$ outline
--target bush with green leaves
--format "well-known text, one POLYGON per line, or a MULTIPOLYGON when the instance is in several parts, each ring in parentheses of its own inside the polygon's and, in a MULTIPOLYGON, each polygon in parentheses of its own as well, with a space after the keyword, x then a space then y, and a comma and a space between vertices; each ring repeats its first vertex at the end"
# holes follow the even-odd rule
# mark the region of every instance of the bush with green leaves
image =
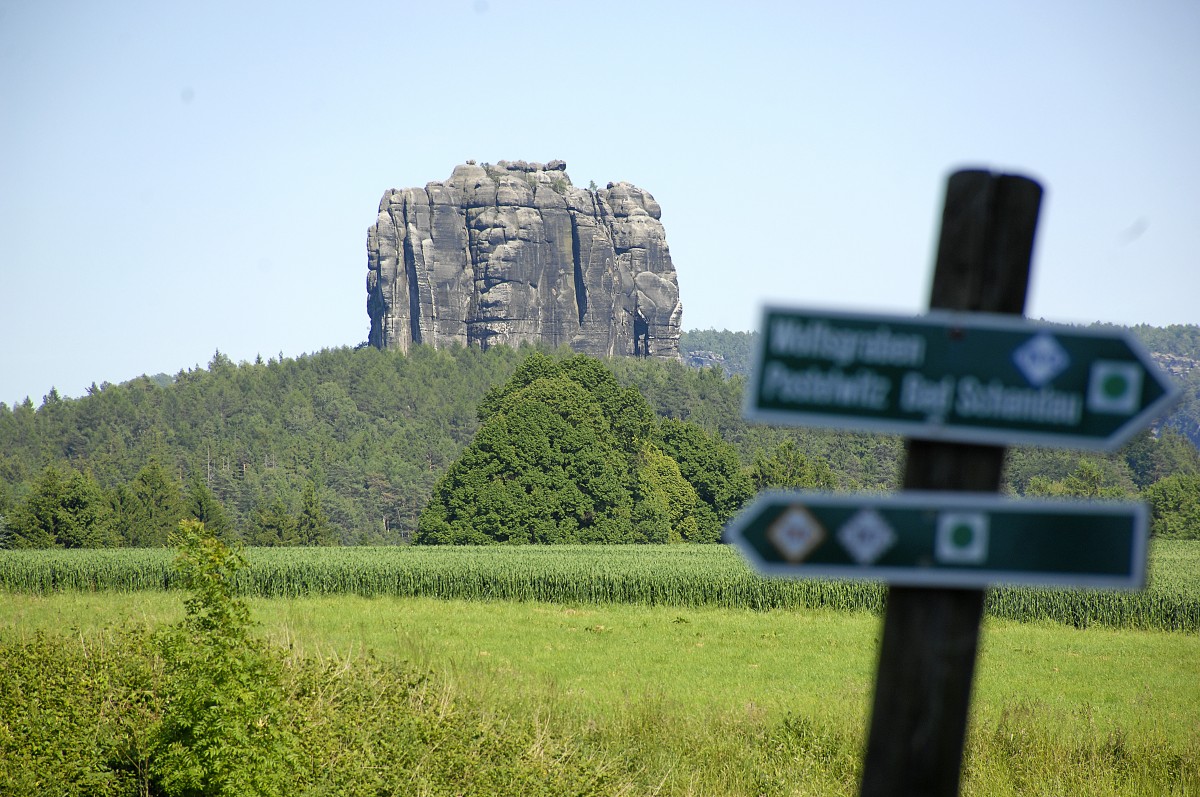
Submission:
POLYGON ((1200 476, 1188 474, 1175 474, 1159 480, 1144 491, 1151 513, 1151 532, 1158 537, 1181 539, 1200 539, 1200 476))
POLYGON ((625 462, 608 424, 595 400, 575 381, 559 376, 540 378, 505 397, 480 428, 475 439, 436 487, 430 504, 420 518, 416 542, 427 543, 485 544, 497 542, 536 543, 624 541, 633 504, 625 484, 625 462))
POLYGON ((185 601, 186 618, 158 638, 166 674, 163 712, 150 759, 150 776, 164 794, 185 797, 205 795, 272 795, 282 793, 293 741, 284 727, 280 660, 248 632, 251 626, 248 607, 234 592, 234 574, 246 564, 242 555, 207 533, 202 523, 187 519, 180 524, 176 564, 191 595, 185 601))
POLYGON ((692 422, 667 419, 657 422, 650 406, 636 389, 622 387, 602 362, 579 354, 560 361, 536 352, 527 357, 508 382, 489 391, 479 406, 481 425, 474 439, 437 484, 419 522, 414 542, 432 544, 543 543, 716 542, 722 525, 750 496, 754 490, 741 468, 736 449, 692 422))

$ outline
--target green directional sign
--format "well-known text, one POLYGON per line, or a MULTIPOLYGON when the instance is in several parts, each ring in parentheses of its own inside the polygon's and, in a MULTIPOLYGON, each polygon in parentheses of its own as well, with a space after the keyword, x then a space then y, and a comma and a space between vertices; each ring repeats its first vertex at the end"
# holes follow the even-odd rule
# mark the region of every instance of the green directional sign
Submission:
POLYGON ((737 545, 756 570, 771 576, 877 580, 904 586, 980 588, 997 583, 1135 589, 1144 586, 1148 530, 1146 506, 1133 503, 1015 500, 988 493, 910 491, 894 495, 858 495, 811 492, 765 492, 730 522, 725 531, 725 541, 737 545))
POLYGON ((1021 444, 1114 450, 1168 407, 1179 392, 1128 332, 1055 326, 999 315, 935 312, 916 318, 767 308, 760 334, 758 359, 747 389, 745 416, 774 423, 825 426, 902 434, 926 439, 1004 445, 1021 444))

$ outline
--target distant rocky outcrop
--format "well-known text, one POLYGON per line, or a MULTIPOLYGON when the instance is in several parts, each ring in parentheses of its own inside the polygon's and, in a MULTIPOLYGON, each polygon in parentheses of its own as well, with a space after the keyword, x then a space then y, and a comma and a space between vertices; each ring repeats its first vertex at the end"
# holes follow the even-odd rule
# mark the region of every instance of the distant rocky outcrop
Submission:
POLYGON ((1191 372, 1200 368, 1200 361, 1193 358, 1169 353, 1151 352, 1151 357, 1158 366, 1171 375, 1181 379, 1187 377, 1191 372))
POLYGON ((483 346, 529 342, 569 347, 594 356, 626 355, 677 358, 682 310, 676 273, 672 264, 657 203, 649 192, 625 182, 610 183, 603 189, 574 187, 561 160, 546 164, 502 161, 494 165, 469 163, 455 167, 448 181, 428 183, 425 187, 386 191, 380 203, 378 218, 368 233, 367 306, 371 324, 369 342, 376 347, 406 350, 416 342, 442 347, 456 343, 483 346))

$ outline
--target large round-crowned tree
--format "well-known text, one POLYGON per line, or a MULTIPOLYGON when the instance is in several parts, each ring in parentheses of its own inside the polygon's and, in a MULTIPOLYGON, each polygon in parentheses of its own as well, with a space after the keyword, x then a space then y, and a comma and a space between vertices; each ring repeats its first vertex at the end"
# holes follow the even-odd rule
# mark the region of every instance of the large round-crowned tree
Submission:
MULTIPOLYGON (((685 465, 663 450, 664 441, 652 410, 636 389, 622 387, 600 361, 581 355, 558 361, 537 352, 526 359, 509 381, 489 392, 479 406, 481 425, 475 437, 440 481, 420 518, 415 543, 443 544, 715 541, 739 489, 718 491, 720 507, 710 505, 687 475, 702 472, 701 489, 712 493, 710 481, 745 482, 736 458, 720 457, 717 466, 728 472, 713 474, 711 461, 699 468, 685 465)), ((697 426, 686 431, 706 451, 732 449, 697 426)))

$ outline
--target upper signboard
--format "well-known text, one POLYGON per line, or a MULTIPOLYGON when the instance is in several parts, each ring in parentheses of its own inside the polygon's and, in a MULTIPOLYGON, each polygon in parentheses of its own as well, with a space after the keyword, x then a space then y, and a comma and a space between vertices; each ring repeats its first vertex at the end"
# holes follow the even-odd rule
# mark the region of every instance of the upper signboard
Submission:
POLYGON ((745 416, 774 423, 823 426, 892 433, 933 440, 1004 445, 1022 444, 1114 450, 1168 407, 1179 392, 1127 331, 1048 325, 1013 316, 941 312, 915 317, 767 308, 760 332, 758 354, 747 392, 745 416))

